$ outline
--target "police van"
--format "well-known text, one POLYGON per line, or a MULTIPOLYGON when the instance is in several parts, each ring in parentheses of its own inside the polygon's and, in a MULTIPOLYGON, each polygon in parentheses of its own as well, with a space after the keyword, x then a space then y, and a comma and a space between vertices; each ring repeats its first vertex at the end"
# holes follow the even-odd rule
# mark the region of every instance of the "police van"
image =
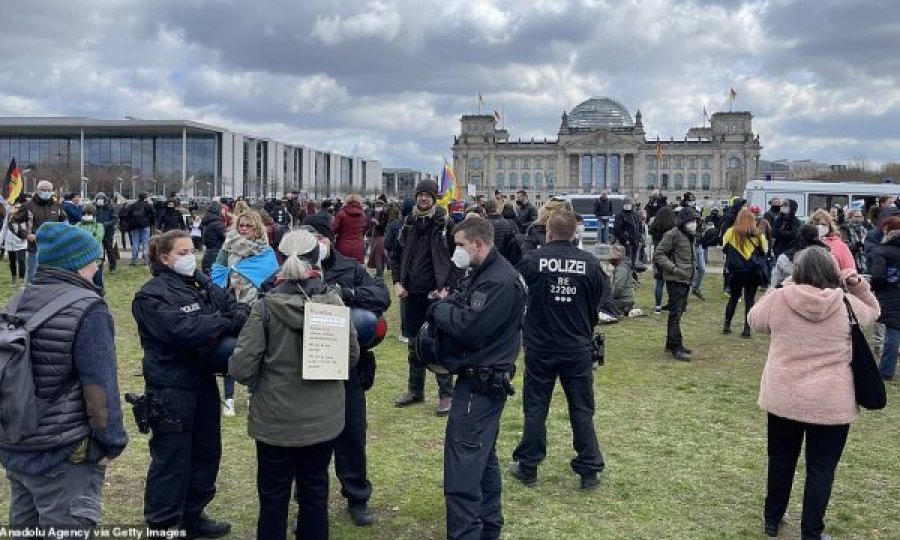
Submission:
MULTIPOLYGON (((598 230, 597 219, 594 213, 594 204, 600 194, 564 194, 554 196, 555 199, 566 201, 570 204, 574 212, 582 217, 585 232, 584 236, 585 240, 598 240, 598 230)), ((622 210, 623 201, 626 196, 622 194, 608 194, 608 199, 612 204, 613 213, 608 221, 610 234, 611 236, 614 224, 614 216, 622 210)))
POLYGON ((831 183, 825 182, 783 181, 764 181, 754 180, 746 184, 744 196, 750 206, 757 205, 765 209, 772 198, 791 199, 798 203, 797 217, 808 216, 817 209, 827 210, 835 206, 847 209, 864 210, 876 204, 879 196, 890 195, 900 197, 900 184, 883 183, 879 184, 856 182, 841 182, 831 183))

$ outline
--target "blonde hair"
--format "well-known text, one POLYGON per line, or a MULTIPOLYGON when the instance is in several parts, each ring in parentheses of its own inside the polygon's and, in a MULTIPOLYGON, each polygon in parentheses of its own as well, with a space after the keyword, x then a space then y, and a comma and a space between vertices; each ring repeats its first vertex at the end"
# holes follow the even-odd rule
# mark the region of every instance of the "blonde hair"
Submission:
POLYGON ((345 204, 349 204, 354 202, 359 204, 363 203, 359 195, 355 193, 351 193, 346 197, 345 202, 345 204))
POLYGON ((310 262, 299 257, 314 250, 318 247, 318 238, 306 229, 297 229, 284 235, 278 247, 279 251, 286 256, 285 260, 279 273, 280 279, 284 281, 305 281, 311 277, 314 269, 310 262))
POLYGON ((252 210, 247 210, 234 218, 232 227, 234 231, 238 231, 238 227, 241 221, 249 221, 255 233, 255 239, 263 239, 267 238, 265 226, 263 223, 261 215, 257 212, 252 210))
POLYGON ((834 220, 829 212, 821 209, 816 211, 809 217, 809 222, 814 225, 822 224, 828 226, 830 235, 837 231, 834 220))
POLYGON ((555 199, 549 201, 542 206, 539 211, 538 223, 542 225, 546 225, 553 213, 566 208, 564 201, 556 200, 555 199))
POLYGON ((242 200, 236 201, 232 210, 232 214, 234 218, 238 218, 242 214, 246 212, 250 211, 249 205, 246 201, 242 200))

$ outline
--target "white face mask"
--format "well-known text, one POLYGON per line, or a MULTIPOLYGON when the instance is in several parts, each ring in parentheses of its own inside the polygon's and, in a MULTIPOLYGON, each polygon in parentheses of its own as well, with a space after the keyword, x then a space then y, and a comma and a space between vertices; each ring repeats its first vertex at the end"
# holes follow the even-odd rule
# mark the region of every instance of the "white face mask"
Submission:
POLYGON ((328 244, 324 242, 319 242, 319 259, 318 263, 321 268, 323 261, 327 259, 330 253, 330 249, 328 244))
POLYGON ((104 206, 106 203, 107 202, 103 199, 99 199, 96 201, 96 205, 99 206, 104 206))
POLYGON ((196 271, 196 259, 193 254, 189 254, 180 257, 176 260, 172 268, 178 274, 186 276, 193 276, 196 271))
POLYGON ((685 224, 685 229, 688 233, 692 233, 696 232, 697 227, 697 223, 694 221, 692 221, 685 224))
POLYGON ((820 237, 826 236, 830 231, 830 228, 826 225, 819 224, 815 227, 817 227, 818 233, 820 237))
POLYGON ((471 258, 469 254, 466 250, 459 246, 457 246, 454 252, 451 260, 457 268, 464 270, 471 266, 471 258))
POLYGON ((623 205, 623 210, 626 211, 631 211, 632 209, 632 205, 628 204, 624 204, 626 205, 623 205))
POLYGON ((90 223, 94 221, 94 216, 92 215, 85 215, 82 217, 82 221, 88 223, 90 223))
POLYGON ((786 205, 783 205, 780 210, 782 214, 789 214, 790 212, 790 207, 786 205))

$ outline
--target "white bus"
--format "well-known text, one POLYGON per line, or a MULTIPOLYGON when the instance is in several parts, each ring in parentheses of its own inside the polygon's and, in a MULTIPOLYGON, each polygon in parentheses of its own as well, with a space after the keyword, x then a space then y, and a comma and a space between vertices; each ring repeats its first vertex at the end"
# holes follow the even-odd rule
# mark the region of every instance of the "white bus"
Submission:
POLYGON ((841 182, 767 181, 754 180, 747 183, 743 197, 748 201, 748 205, 757 205, 766 210, 769 202, 772 198, 791 199, 798 203, 797 217, 808 216, 817 209, 829 209, 839 204, 840 208, 864 210, 877 203, 878 197, 885 195, 900 196, 900 184, 884 183, 880 184, 849 182, 841 182))

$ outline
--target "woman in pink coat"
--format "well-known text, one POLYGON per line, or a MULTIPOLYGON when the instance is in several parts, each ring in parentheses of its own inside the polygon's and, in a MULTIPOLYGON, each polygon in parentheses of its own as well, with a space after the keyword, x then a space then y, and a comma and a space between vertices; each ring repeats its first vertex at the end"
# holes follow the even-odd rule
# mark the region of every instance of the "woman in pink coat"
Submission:
POLYGON ((758 405, 768 413, 768 478, 764 512, 766 534, 775 537, 787 508, 796 464, 804 437, 806 441, 806 477, 801 524, 802 539, 822 538, 824 514, 829 500, 836 467, 847 439, 850 424, 858 417, 851 367, 851 343, 849 319, 844 299, 848 300, 861 325, 873 323, 879 317, 879 305, 868 284, 851 268, 840 273, 826 249, 816 246, 804 249, 795 255, 793 273, 780 289, 770 289, 749 312, 748 321, 753 330, 771 334, 768 357, 763 371, 758 405))
POLYGON ((831 254, 841 271, 849 269, 857 270, 855 260, 848 246, 842 239, 838 229, 830 213, 823 210, 818 210, 810 216, 809 223, 817 227, 820 238, 830 250, 831 254))
POLYGON ((365 233, 368 227, 369 221, 363 208, 359 196, 351 193, 347 198, 345 203, 334 219, 331 226, 336 238, 335 248, 341 255, 354 259, 363 265, 365 259, 365 233))

